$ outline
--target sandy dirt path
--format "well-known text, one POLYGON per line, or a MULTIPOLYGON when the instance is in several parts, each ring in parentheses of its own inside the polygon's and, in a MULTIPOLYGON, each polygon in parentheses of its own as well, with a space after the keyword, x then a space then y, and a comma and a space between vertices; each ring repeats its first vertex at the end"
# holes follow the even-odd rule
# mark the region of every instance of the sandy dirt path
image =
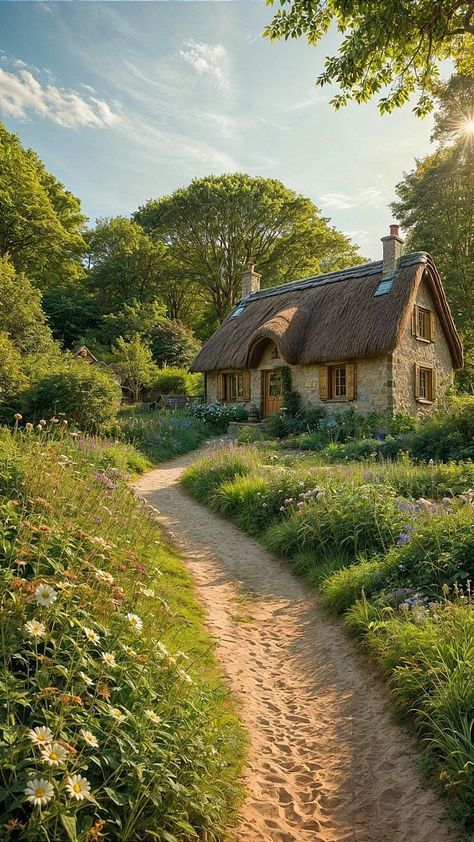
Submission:
POLYGON ((217 654, 232 690, 242 700, 241 714, 251 734, 251 747, 245 782, 248 793, 234 837, 239 842, 449 842, 455 838, 441 823, 442 809, 432 793, 422 787, 413 756, 413 746, 390 720, 386 692, 339 627, 323 613, 310 589, 255 541, 190 498, 179 488, 180 475, 195 456, 189 455, 163 465, 140 479, 135 488, 158 510, 157 516, 178 546, 196 582, 197 593, 208 613, 208 628, 218 642, 217 654))

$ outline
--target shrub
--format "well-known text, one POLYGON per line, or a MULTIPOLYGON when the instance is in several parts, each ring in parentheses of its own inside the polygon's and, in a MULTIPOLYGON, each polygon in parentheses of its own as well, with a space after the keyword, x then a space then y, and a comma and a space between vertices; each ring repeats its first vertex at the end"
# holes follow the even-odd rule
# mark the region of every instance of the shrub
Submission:
POLYGON ((201 374, 191 374, 186 369, 172 368, 164 368, 155 373, 152 384, 152 388, 166 395, 180 395, 199 396, 203 391, 203 379, 201 374))
POLYGON ((322 582, 320 587, 323 603, 330 610, 336 613, 342 613, 346 611, 359 599, 364 595, 368 598, 386 586, 389 576, 397 570, 398 560, 397 555, 392 554, 388 557, 368 560, 364 559, 343 569, 335 571, 322 582))
POLYGON ((170 412, 161 410, 152 412, 142 407, 130 407, 121 410, 118 421, 107 430, 109 434, 131 442, 155 463, 196 449, 209 435, 210 431, 204 423, 197 418, 188 416, 185 412, 170 412))
POLYGON ((323 454, 331 461, 364 461, 377 456, 382 446, 382 441, 370 438, 365 439, 361 439, 349 442, 343 445, 331 445, 324 450, 323 454))
POLYGON ((212 504, 216 492, 224 483, 232 481, 236 476, 244 476, 250 472, 253 461, 252 455, 244 451, 230 452, 226 449, 212 451, 212 455, 201 459, 186 470, 182 477, 182 485, 191 492, 196 499, 212 504))
POLYGON ((39 377, 22 396, 21 405, 22 413, 31 420, 46 419, 61 414, 85 431, 98 431, 115 417, 120 403, 121 393, 119 385, 107 371, 99 367, 90 365, 81 361, 73 361, 39 377))
POLYGON ((228 406, 216 403, 217 404, 195 404, 187 409, 188 412, 203 421, 208 427, 210 432, 217 434, 227 432, 228 425, 232 421, 246 421, 248 418, 248 413, 246 409, 240 405, 228 406))

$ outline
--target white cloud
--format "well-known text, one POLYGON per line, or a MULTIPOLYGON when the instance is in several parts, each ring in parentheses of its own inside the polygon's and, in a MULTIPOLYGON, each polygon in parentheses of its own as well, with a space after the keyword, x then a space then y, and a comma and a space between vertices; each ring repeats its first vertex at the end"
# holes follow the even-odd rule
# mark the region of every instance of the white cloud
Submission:
POLYGON ((319 197, 319 203, 326 207, 338 210, 354 207, 357 203, 352 200, 351 197, 345 194, 334 192, 330 192, 319 197))
POLYGON ((205 43, 199 43, 191 40, 185 43, 185 49, 179 51, 179 54, 184 61, 191 65, 197 74, 201 76, 208 76, 219 86, 223 88, 229 87, 229 67, 228 54, 226 48, 220 44, 213 45, 205 43))
POLYGON ((323 103, 328 102, 329 98, 328 96, 318 93, 314 91, 308 97, 303 100, 299 101, 288 106, 286 110, 291 112, 292 111, 302 110, 310 107, 318 103, 323 103))
POLYGON ((108 103, 94 97, 85 98, 75 91, 62 89, 48 83, 44 84, 25 68, 24 63, 18 60, 14 63, 19 68, 17 72, 9 72, 0 68, 0 112, 17 119, 24 119, 31 113, 47 118, 60 125, 73 128, 80 126, 109 127, 121 121, 120 116, 112 111, 108 103))
POLYGON ((350 194, 335 192, 329 192, 319 197, 319 202, 322 206, 338 210, 343 210, 355 207, 363 206, 375 208, 383 206, 383 195, 381 189, 374 187, 367 187, 360 190, 355 194, 350 194))

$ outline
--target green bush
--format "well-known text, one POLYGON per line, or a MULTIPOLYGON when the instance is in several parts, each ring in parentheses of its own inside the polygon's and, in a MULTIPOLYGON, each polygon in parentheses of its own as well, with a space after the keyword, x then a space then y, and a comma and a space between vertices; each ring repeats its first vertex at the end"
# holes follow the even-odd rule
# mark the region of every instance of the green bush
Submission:
POLYGON ((99 367, 90 365, 85 362, 74 361, 42 375, 23 393, 21 400, 21 410, 23 415, 31 421, 50 418, 59 414, 64 415, 66 419, 85 431, 97 431, 115 418, 121 399, 121 390, 119 385, 107 371, 99 367))
POLYGON ((55 425, 42 431, 1 431, 0 464, 0 598, 5 613, 2 621, 0 703, 8 713, 1 723, 0 760, 4 798, 0 802, 1 828, 13 827, 11 838, 33 842, 40 839, 81 842, 104 835, 116 840, 199 838, 220 841, 231 814, 241 743, 241 731, 230 709, 226 692, 217 676, 210 641, 203 628, 202 613, 195 603, 192 585, 180 562, 163 544, 157 523, 108 463, 118 454, 102 453, 99 440, 62 436, 58 442, 55 425))
POLYGON ((243 422, 248 420, 248 411, 240 405, 228 406, 216 403, 217 404, 194 404, 187 409, 188 413, 198 418, 206 424, 210 432, 214 434, 218 434, 227 432, 228 426, 231 421, 243 422))
POLYGON ((204 457, 187 469, 182 476, 182 484, 196 499, 211 504, 217 491, 224 483, 232 481, 235 477, 244 476, 250 472, 254 461, 250 455, 244 451, 230 451, 226 449, 219 449, 212 452, 211 456, 204 457))
POLYGON ((152 412, 141 406, 126 407, 120 411, 118 420, 106 431, 111 435, 132 443, 148 457, 155 464, 196 449, 211 433, 208 427, 197 418, 188 416, 184 410, 171 412, 161 410, 152 412))
POLYGON ((163 368, 154 376, 152 386, 153 390, 158 390, 165 395, 180 395, 199 396, 203 391, 203 379, 201 374, 191 374, 186 369, 172 368, 163 368))

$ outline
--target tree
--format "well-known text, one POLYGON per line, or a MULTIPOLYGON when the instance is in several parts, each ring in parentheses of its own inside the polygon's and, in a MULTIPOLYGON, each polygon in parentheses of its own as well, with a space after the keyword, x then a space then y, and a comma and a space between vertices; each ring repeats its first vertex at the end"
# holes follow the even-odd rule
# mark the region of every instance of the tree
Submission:
POLYGON ((35 285, 43 289, 48 289, 64 282, 65 278, 79 277, 84 274, 81 259, 85 249, 85 243, 82 236, 85 219, 81 214, 79 201, 60 184, 46 169, 33 150, 25 150, 16 136, 8 132, 0 122, 0 257, 8 257, 18 271, 24 271, 35 285))
POLYGON ((130 392, 134 403, 138 402, 143 388, 152 384, 154 376, 157 372, 157 368, 153 362, 151 351, 141 340, 137 333, 129 342, 119 336, 113 351, 113 366, 120 378, 123 387, 130 392))
POLYGON ((5 403, 18 395, 26 385, 27 382, 22 369, 22 359, 21 355, 11 340, 5 332, 0 332, 0 403, 5 403))
POLYGON ((95 295, 104 313, 112 312, 135 300, 145 303, 153 300, 157 297, 163 272, 163 263, 166 251, 165 246, 160 242, 153 241, 138 224, 123 217, 117 217, 98 220, 96 226, 88 235, 89 286, 95 295))
POLYGON ((8 335, 17 350, 22 354, 35 354, 40 355, 52 350, 54 344, 41 303, 41 294, 23 273, 17 272, 12 264, 7 258, 3 257, 0 261, 0 330, 8 335))
POLYGON ((179 321, 175 320, 164 319, 156 323, 149 335, 150 347, 154 361, 161 367, 167 366, 179 368, 188 368, 200 349, 201 344, 196 338, 191 330, 179 321))
POLYGON ((220 321, 241 296, 241 273, 249 259, 253 259, 263 276, 263 285, 268 286, 292 280, 299 276, 341 268, 361 261, 358 250, 343 234, 332 228, 310 200, 291 191, 278 181, 238 173, 193 180, 191 185, 159 200, 152 200, 138 210, 133 218, 156 240, 168 246, 170 257, 183 271, 207 306, 211 305, 220 321))
MULTIPOLYGON (((403 105, 416 90, 420 94, 414 110, 421 117, 433 108, 433 94, 438 84, 439 62, 448 58, 454 59, 460 71, 474 75, 474 0, 364 0, 279 0, 281 7, 264 33, 272 40, 305 37, 311 45, 316 46, 333 25, 344 36, 337 55, 326 58, 325 71, 316 79, 319 85, 339 84, 340 92, 331 100, 336 109, 353 100, 359 103, 368 101, 376 94, 387 89, 386 94, 379 99, 379 109, 383 114, 403 105)), ((268 5, 273 5, 276 0, 266 0, 268 5)))
POLYGON ((42 303, 54 338, 60 342, 64 348, 73 348, 88 331, 96 331, 101 317, 97 304, 90 291, 83 282, 74 281, 54 289, 44 294, 42 303))
MULTIPOLYGON (((454 318, 464 341, 468 366, 465 382, 472 380, 470 370, 474 359, 474 140, 470 141, 459 129, 458 111, 461 82, 457 79, 449 82, 441 98, 441 108, 435 120, 434 134, 443 144, 433 153, 418 161, 414 170, 404 175, 396 190, 399 199, 391 207, 407 233, 406 248, 411 251, 426 250, 432 255, 440 272, 454 318)), ((474 98, 474 80, 470 80, 471 102, 474 98)))

